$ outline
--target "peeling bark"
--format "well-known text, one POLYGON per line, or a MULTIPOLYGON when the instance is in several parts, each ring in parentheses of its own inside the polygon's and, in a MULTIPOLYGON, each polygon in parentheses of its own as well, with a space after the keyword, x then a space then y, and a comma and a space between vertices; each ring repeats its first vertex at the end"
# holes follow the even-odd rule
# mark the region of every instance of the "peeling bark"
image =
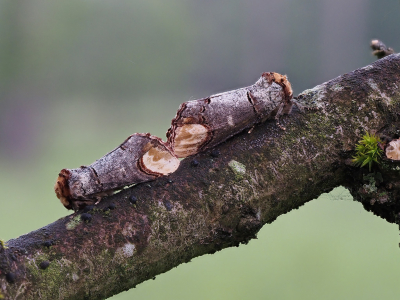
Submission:
POLYGON ((257 127, 249 134, 245 132, 233 137, 217 147, 182 161, 178 170, 167 177, 161 177, 152 182, 140 184, 103 199, 98 205, 75 213, 38 230, 7 242, 8 248, 0 250, 0 288, 6 299, 103 299, 132 287, 195 257, 247 242, 255 237, 260 228, 285 213, 340 185, 346 186, 357 200, 361 201, 366 209, 371 210, 390 221, 399 223, 399 204, 397 195, 400 187, 399 164, 387 159, 370 174, 367 169, 354 168, 349 162, 354 153, 354 146, 366 131, 395 138, 399 137, 400 88, 400 54, 394 54, 377 61, 371 65, 341 76, 300 94, 296 100, 307 107, 313 106, 319 109, 300 113, 297 109, 281 119, 286 131, 280 129, 271 119, 257 127))

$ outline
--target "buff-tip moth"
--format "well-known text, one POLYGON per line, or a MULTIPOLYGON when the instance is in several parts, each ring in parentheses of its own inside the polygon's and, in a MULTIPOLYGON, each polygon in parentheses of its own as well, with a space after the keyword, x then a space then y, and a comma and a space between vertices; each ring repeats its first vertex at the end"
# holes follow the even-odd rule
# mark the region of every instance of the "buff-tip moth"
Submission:
POLYGON ((173 153, 167 144, 160 139, 149 134, 140 134, 136 133, 127 138, 120 146, 88 166, 82 166, 76 169, 61 169, 54 188, 57 196, 66 208, 76 210, 98 202, 103 197, 109 195, 125 186, 137 183, 151 181, 158 177, 172 173, 179 167, 179 160, 173 153))
POLYGON ((255 124, 263 122, 275 114, 277 121, 285 106, 291 105, 292 93, 291 85, 285 76, 271 72, 263 73, 261 77, 254 85, 247 87, 214 95, 203 99, 188 101, 181 104, 174 119, 172 121, 171 126, 167 133, 168 142, 177 157, 181 158, 193 155, 206 149, 211 148, 246 129, 254 126, 255 124))
POLYGON ((180 162, 178 158, 182 158, 194 155, 206 149, 212 148, 231 137, 268 119, 275 117, 278 126, 284 129, 279 123, 280 114, 289 112, 293 103, 291 86, 286 76, 272 72, 262 73, 261 78, 251 86, 210 96, 206 98, 184 102, 179 108, 170 128, 167 132, 167 142, 163 142, 160 138, 146 134, 134 134, 129 137, 118 147, 90 165, 74 169, 61 169, 54 188, 57 196, 66 208, 77 210, 100 201, 102 197, 110 195, 126 186, 153 180, 158 177, 170 174, 176 171, 180 162))

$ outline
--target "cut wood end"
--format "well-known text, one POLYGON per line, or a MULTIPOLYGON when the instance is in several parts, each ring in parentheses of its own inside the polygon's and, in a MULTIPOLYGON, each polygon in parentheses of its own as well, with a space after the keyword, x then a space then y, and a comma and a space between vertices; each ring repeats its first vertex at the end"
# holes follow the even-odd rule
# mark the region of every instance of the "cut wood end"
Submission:
POLYGON ((386 157, 393 160, 400 160, 400 140, 398 139, 396 140, 392 140, 387 147, 385 153, 386 151, 386 157))
POLYGON ((158 176, 167 175, 173 173, 179 166, 180 162, 178 158, 171 153, 168 149, 159 147, 153 147, 145 153, 139 161, 139 166, 142 171, 148 174, 158 176))
POLYGON ((182 158, 198 153, 200 149, 204 144, 210 140, 211 133, 209 128, 202 124, 185 124, 175 128, 175 133, 172 146, 177 157, 182 158))
POLYGON ((57 197, 60 201, 67 209, 71 209, 72 208, 71 204, 69 200, 70 196, 70 190, 68 184, 68 180, 70 176, 70 172, 66 169, 62 169, 64 170, 61 170, 55 184, 54 189, 57 197))

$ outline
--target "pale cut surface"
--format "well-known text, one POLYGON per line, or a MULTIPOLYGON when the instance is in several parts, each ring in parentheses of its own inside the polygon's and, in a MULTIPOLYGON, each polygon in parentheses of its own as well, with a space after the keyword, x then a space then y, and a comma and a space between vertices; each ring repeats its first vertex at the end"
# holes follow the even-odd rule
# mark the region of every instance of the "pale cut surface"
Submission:
POLYGON ((153 147, 147 152, 143 155, 142 160, 144 167, 151 172, 158 173, 163 175, 167 175, 172 173, 176 171, 179 166, 180 162, 177 158, 173 156, 167 151, 163 150, 159 148, 155 148, 153 147))
POLYGON ((180 158, 189 156, 198 153, 199 148, 206 142, 210 133, 208 128, 203 125, 199 124, 185 124, 176 128, 175 137, 173 146, 175 155, 180 158))
POLYGON ((396 139, 398 140, 392 140, 389 144, 386 149, 386 154, 387 158, 394 160, 400 160, 400 140, 396 139))

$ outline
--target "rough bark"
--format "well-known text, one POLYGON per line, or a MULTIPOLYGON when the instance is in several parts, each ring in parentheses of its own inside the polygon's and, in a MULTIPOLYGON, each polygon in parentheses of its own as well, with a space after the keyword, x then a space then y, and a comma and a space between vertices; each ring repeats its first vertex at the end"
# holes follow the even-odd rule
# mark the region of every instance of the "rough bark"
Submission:
POLYGON ((366 131, 398 138, 400 103, 400 54, 394 54, 363 68, 338 77, 300 94, 297 102, 318 108, 301 113, 296 109, 289 115, 282 118, 286 130, 279 129, 274 119, 256 127, 250 134, 243 132, 215 148, 183 160, 178 170, 170 176, 129 188, 103 200, 82 219, 82 212, 75 213, 38 230, 7 242, 8 249, 2 249, 0 255, 0 288, 6 299, 103 299, 132 287, 195 257, 247 242, 256 235, 263 224, 271 222, 281 215, 340 185, 348 187, 356 199, 361 201, 367 209, 373 210, 392 222, 398 222, 399 204, 396 200, 400 185, 399 164, 386 159, 373 173, 352 166, 350 161, 356 143, 366 131))

